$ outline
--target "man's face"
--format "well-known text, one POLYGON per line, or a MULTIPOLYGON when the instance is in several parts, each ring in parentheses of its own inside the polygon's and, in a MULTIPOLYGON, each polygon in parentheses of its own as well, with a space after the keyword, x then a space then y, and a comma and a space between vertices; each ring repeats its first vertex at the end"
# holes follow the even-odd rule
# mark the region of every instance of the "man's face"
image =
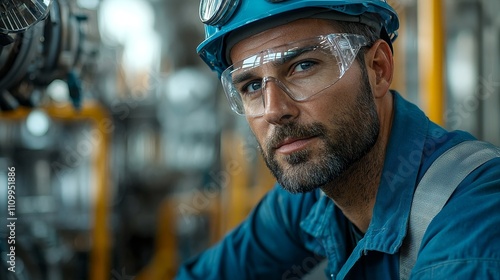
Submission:
MULTIPOLYGON (((277 85, 270 83, 264 93, 265 111, 262 116, 246 118, 259 144, 260 149, 267 165, 282 186, 292 193, 308 192, 324 185, 337 178, 346 170, 370 151, 377 139, 379 131, 379 121, 370 85, 365 71, 356 61, 338 82, 321 93, 305 101, 295 102, 277 85)), ((231 61, 238 61, 261 51, 295 41, 336 32, 330 21, 317 19, 304 19, 271 29, 248 38, 235 45, 231 51, 231 61)), ((270 73, 262 73, 262 77, 274 74, 270 73)))

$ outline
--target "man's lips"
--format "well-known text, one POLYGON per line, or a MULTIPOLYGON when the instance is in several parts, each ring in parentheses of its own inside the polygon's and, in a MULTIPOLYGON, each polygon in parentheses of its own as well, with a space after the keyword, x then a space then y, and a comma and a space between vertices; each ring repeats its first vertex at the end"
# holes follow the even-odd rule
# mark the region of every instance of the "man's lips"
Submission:
POLYGON ((289 154, 302 149, 310 143, 316 137, 314 136, 310 137, 304 138, 287 138, 283 141, 278 144, 274 148, 276 152, 284 154, 289 154))

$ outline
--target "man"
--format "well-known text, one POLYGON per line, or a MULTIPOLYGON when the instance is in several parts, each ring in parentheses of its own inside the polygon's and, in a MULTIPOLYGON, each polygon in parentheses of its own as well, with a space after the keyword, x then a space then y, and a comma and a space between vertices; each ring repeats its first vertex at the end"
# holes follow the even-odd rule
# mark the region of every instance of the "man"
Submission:
MULTIPOLYGON (((246 117, 268 166, 279 182, 263 199, 246 220, 214 247, 186 263, 180 268, 177 279, 299 279, 323 260, 327 260, 326 275, 331 279, 395 279, 408 277, 403 269, 404 247, 408 239, 409 223, 413 197, 417 186, 433 162, 451 148, 474 138, 467 133, 459 131, 448 132, 430 121, 421 110, 390 89, 394 69, 392 47, 398 25, 397 13, 384 1, 299 1, 230 0, 226 1, 202 1, 200 8, 202 21, 206 24, 207 38, 197 49, 205 62, 218 73, 233 111, 246 117)), ((500 279, 500 159, 496 154, 459 180, 453 193, 425 230, 419 246, 409 252, 416 254, 416 263, 410 265, 412 279, 500 279)), ((434 189, 445 186, 454 173, 442 174, 438 171, 438 177, 444 184, 426 183, 434 189)), ((446 169, 457 168, 462 159, 445 163, 446 169)), ((425 216, 426 208, 416 214, 425 216)), ((415 209, 421 201, 416 198, 415 209)))

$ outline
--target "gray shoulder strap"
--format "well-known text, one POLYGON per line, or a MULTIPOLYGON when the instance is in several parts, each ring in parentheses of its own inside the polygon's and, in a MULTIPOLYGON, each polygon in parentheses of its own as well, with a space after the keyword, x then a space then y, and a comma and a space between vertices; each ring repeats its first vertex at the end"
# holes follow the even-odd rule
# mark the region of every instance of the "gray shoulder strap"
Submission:
POLYGON ((402 245, 400 252, 400 279, 408 279, 411 271, 416 261, 418 253, 424 233, 432 220, 443 207, 456 188, 470 173, 483 164, 493 158, 500 157, 500 150, 489 143, 478 141, 466 141, 456 145, 437 158, 431 165, 418 184, 413 198, 409 220, 408 232, 402 245))

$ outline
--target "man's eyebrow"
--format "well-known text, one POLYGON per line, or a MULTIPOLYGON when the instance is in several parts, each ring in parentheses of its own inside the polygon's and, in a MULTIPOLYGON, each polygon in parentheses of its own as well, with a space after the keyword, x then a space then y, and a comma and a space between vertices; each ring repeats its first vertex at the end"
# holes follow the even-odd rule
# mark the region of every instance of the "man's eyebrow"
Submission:
POLYGON ((251 71, 246 71, 241 74, 238 74, 234 73, 232 79, 232 83, 234 84, 238 84, 251 79, 255 78, 257 76, 251 71))
POLYGON ((313 51, 318 47, 316 46, 308 46, 299 49, 299 48, 291 50, 286 51, 284 55, 280 58, 273 60, 272 64, 275 66, 280 66, 287 63, 292 60, 304 54, 305 53, 313 51))
MULTIPOLYGON (((318 47, 314 46, 309 46, 304 48, 289 50, 285 52, 277 53, 273 53, 265 55, 262 59, 262 63, 260 64, 265 64, 271 62, 273 66, 277 67, 282 65, 308 52, 315 50, 318 47), (280 55, 278 58, 278 53, 280 55)), ((248 80, 253 79, 257 76, 251 71, 245 71, 241 74, 236 74, 236 70, 232 78, 232 83, 235 84, 241 83, 248 80)))

